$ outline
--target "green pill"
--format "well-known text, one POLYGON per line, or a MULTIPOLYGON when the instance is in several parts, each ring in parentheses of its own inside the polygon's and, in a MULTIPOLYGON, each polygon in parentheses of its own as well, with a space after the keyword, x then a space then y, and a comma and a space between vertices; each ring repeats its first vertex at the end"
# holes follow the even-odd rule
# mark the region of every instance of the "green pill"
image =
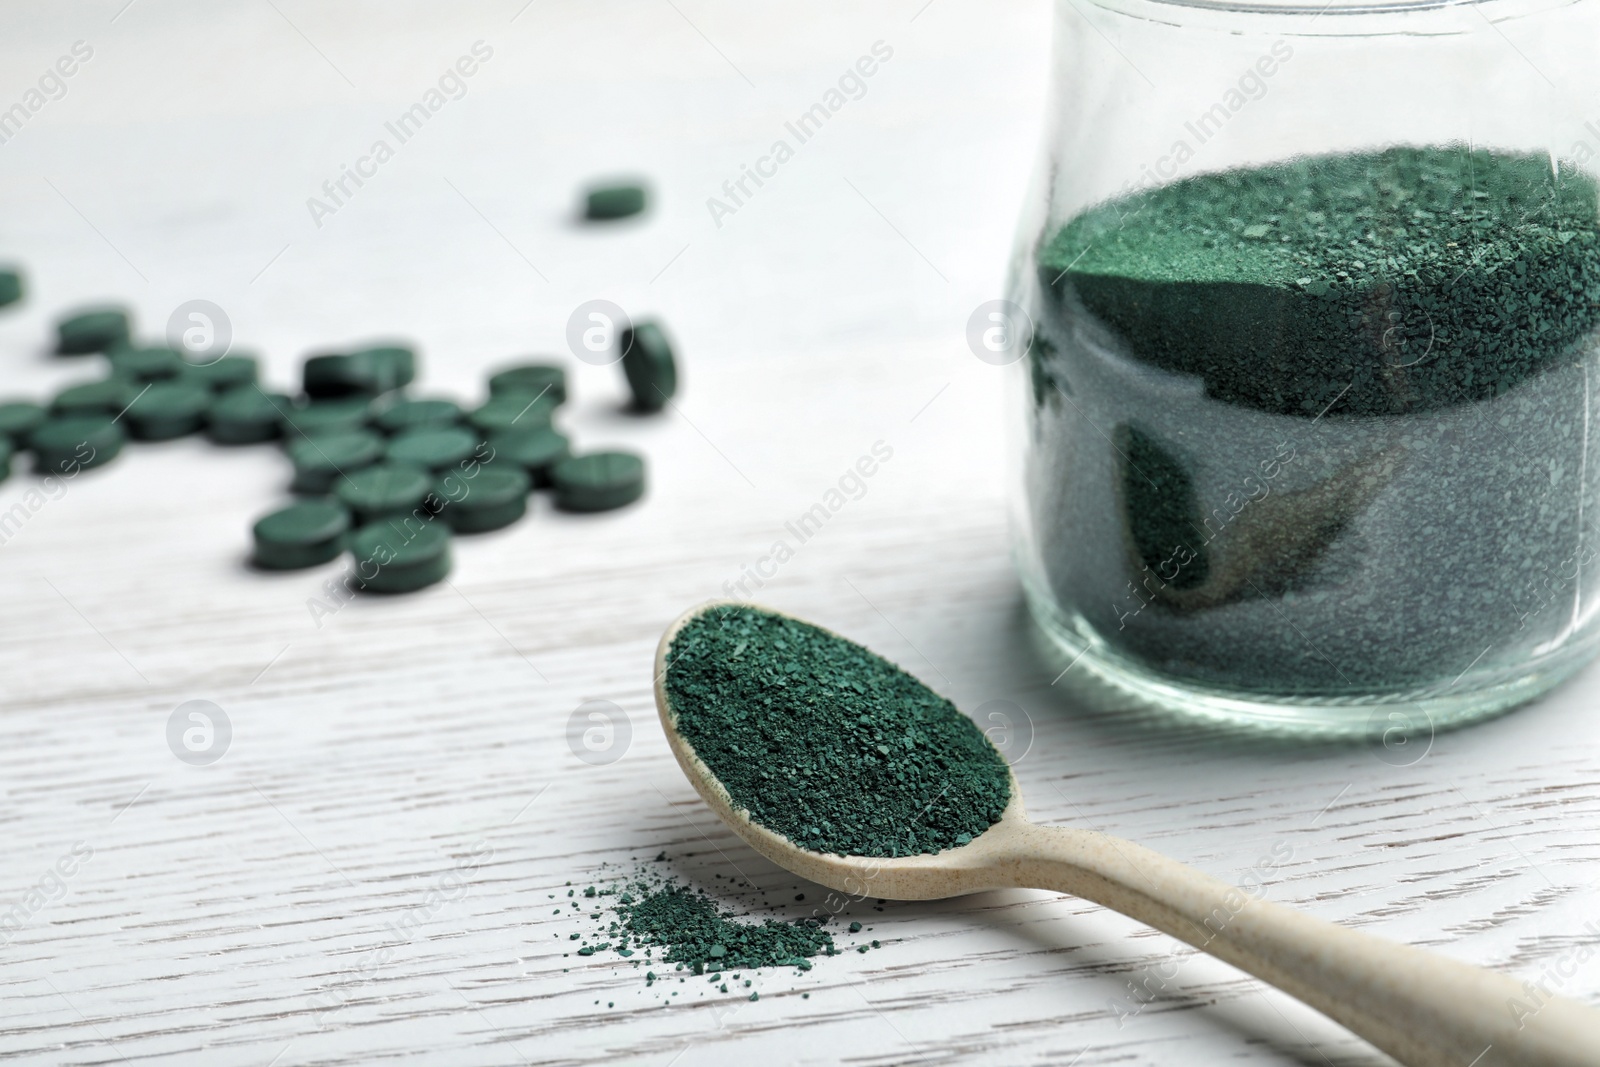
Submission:
POLYGON ((362 589, 376 592, 395 593, 415 591, 442 580, 449 572, 451 565, 449 534, 444 524, 408 519, 376 523, 357 530, 350 539, 350 551, 355 560, 356 575, 362 589))
POLYGON ((528 430, 548 427, 557 405, 551 397, 520 393, 503 393, 490 399, 468 415, 467 420, 471 426, 486 435, 515 430, 528 430))
POLYGON ((395 434, 415 429, 449 427, 461 422, 462 410, 456 402, 444 399, 424 399, 399 399, 382 409, 374 420, 379 428, 389 433, 395 434))
POLYGON ((491 397, 507 394, 524 394, 546 397, 558 405, 567 400, 566 374, 563 368, 554 364, 531 363, 510 367, 497 372, 487 380, 491 397))
POLYGON ((622 507, 639 499, 644 492, 645 472, 643 459, 633 452, 609 451, 569 457, 556 463, 551 471, 551 480, 555 490, 556 504, 564 510, 580 512, 602 511, 622 507))
POLYGON ((254 355, 238 354, 224 356, 212 362, 201 364, 184 361, 181 365, 179 379, 188 383, 202 386, 220 393, 241 386, 254 385, 259 379, 259 360, 254 355))
POLYGON ((586 219, 598 221, 624 218, 639 214, 645 210, 647 203, 647 190, 639 183, 617 183, 592 186, 586 190, 584 215, 586 219))
POLYGON ((570 454, 569 441, 565 436, 549 428, 538 428, 530 430, 514 430, 491 435, 488 440, 490 463, 515 465, 529 474, 533 486, 549 486, 552 467, 570 454))
POLYGON ((243 444, 267 441, 279 436, 283 414, 292 407, 287 395, 265 393, 254 383, 225 391, 214 400, 207 414, 207 435, 213 441, 220 444, 243 444))
POLYGON ((302 369, 302 384, 304 392, 312 398, 333 398, 355 396, 373 397, 394 387, 379 362, 366 353, 340 354, 315 355, 306 359, 302 369))
POLYGON ((324 434, 298 439, 289 446, 289 456, 294 465, 294 475, 290 490, 304 494, 322 494, 330 492, 342 478, 376 463, 383 454, 383 439, 367 430, 324 434))
POLYGON ((10 477, 11 471, 11 462, 15 449, 11 442, 8 438, 0 437, 0 482, 10 477))
POLYGON ((344 506, 328 501, 318 500, 297 503, 273 512, 258 520, 253 526, 254 552, 252 559, 257 567, 274 570, 286 570, 310 567, 336 559, 342 551, 344 537, 350 527, 350 517, 344 506))
POLYGON ((284 408, 281 414, 283 435, 290 440, 330 433, 344 433, 365 429, 369 424, 371 416, 371 403, 366 397, 356 397, 343 399, 318 401, 284 408))
POLYGON ((0 403, 0 437, 19 447, 23 447, 32 433, 45 420, 46 414, 45 409, 39 405, 30 401, 9 401, 0 403))
POLYGON ((24 287, 23 278, 20 272, 13 270, 0 270, 0 306, 5 306, 16 303, 22 300, 24 293, 24 287))
POLYGON ((126 418, 130 435, 139 440, 165 440, 183 436, 197 431, 204 425, 213 397, 211 391, 200 386, 178 382, 157 382, 146 387, 127 408, 126 418))
POLYGON ((74 385, 63 390, 52 400, 51 409, 54 414, 77 415, 101 414, 119 416, 139 393, 139 388, 121 379, 109 378, 74 385))
POLYGON ((64 355, 73 355, 104 351, 128 344, 130 333, 128 313, 123 308, 107 306, 82 309, 61 319, 57 324, 57 353, 64 355))
POLYGON ((377 381, 385 391, 407 385, 415 380, 417 359, 413 348, 401 345, 377 345, 351 353, 355 357, 368 360, 373 364, 377 381))
POLYGON ((119 454, 126 440, 125 432, 114 420, 101 414, 57 416, 47 418, 30 436, 29 443, 34 453, 34 468, 37 472, 72 474, 108 463, 119 454))
POLYGON ((637 410, 652 412, 661 410, 677 391, 677 372, 671 344, 661 326, 652 320, 635 324, 621 334, 622 366, 637 410))
POLYGON ((472 457, 481 444, 478 434, 464 428, 448 427, 444 428, 410 430, 396 436, 389 441, 386 455, 389 462, 408 465, 436 471, 455 466, 472 457))
POLYGON ((523 470, 513 467, 484 467, 471 479, 458 472, 447 473, 433 485, 436 512, 456 533, 473 533, 490 531, 510 525, 526 514, 530 479, 523 470))
POLYGON ((335 492, 340 502, 350 510, 359 524, 367 524, 391 518, 402 519, 421 510, 432 483, 431 475, 421 468, 391 463, 380 463, 349 473, 337 483, 335 492))
POLYGON ((176 378, 184 368, 183 360, 175 350, 159 346, 141 347, 121 346, 106 352, 112 375, 137 384, 176 378))

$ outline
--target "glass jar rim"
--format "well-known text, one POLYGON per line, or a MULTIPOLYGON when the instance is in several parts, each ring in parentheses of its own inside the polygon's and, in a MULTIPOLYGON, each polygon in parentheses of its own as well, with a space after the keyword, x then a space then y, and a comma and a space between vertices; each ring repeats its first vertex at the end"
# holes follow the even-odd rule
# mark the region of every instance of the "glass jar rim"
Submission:
MULTIPOLYGON (((1091 6, 1121 14, 1159 21, 1182 19, 1185 12, 1214 15, 1275 16, 1313 21, 1325 16, 1355 16, 1393 18, 1451 11, 1458 9, 1476 9, 1496 23, 1551 9, 1595 2, 1591 0, 1085 0, 1091 6)), ((1075 6, 1078 0, 1059 0, 1063 6, 1075 6)))

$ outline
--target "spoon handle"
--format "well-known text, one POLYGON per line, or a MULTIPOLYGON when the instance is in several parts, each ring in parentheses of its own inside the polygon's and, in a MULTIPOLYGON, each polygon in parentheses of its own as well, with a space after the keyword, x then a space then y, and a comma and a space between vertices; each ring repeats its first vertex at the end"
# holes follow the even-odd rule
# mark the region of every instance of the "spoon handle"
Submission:
POLYGON ((1068 893, 1100 904, 1164 932, 1261 979, 1327 1015, 1409 1067, 1597 1067, 1600 1063, 1600 1011, 1488 970, 1409 946, 1350 930, 1261 899, 1137 844, 1094 832, 1024 824, 1016 830, 1000 862, 1018 885, 1068 893))

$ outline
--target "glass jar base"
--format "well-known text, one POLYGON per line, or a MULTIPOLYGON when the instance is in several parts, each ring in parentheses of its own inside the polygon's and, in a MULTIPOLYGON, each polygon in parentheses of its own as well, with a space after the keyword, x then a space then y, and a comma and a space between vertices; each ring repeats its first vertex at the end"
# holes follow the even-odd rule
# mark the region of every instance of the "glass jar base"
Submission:
POLYGON ((1450 683, 1403 692, 1380 692, 1335 696, 1285 696, 1210 688, 1165 676, 1116 653, 1083 622, 1064 618, 1049 598, 1024 583, 1028 604, 1047 656, 1054 661, 1055 681, 1098 706, 1114 706, 1127 712, 1208 725, 1245 733, 1316 740, 1381 741, 1388 745, 1402 732, 1407 738, 1421 738, 1502 714, 1532 700, 1569 678, 1592 660, 1595 645, 1569 646, 1526 664, 1514 673, 1499 668, 1467 673, 1450 683))

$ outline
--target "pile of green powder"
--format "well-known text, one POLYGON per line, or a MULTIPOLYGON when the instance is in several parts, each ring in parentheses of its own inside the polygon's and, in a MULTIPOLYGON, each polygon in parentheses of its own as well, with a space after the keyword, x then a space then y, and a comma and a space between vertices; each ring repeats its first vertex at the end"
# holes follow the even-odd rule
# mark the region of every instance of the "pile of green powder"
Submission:
POLYGON ((1210 397, 1272 413, 1315 415, 1339 397, 1329 417, 1399 414, 1455 405, 1503 394, 1566 352, 1600 323, 1600 242, 1595 181, 1569 165, 1557 169, 1548 156, 1499 154, 1484 150, 1402 147, 1379 152, 1305 158, 1281 165, 1198 176, 1109 203, 1079 215, 1063 227, 1039 254, 1039 276, 1059 297, 1076 300, 1142 360, 1168 370, 1201 376, 1210 397))
POLYGON ((906 672, 862 647, 805 623, 746 606, 706 611, 681 629, 672 641, 665 684, 680 732, 753 821, 812 851, 861 856, 889 857, 933 853, 965 844, 997 822, 1011 798, 1008 765, 972 721, 906 672))
POLYGON ((703 892, 670 882, 654 885, 636 880, 618 890, 613 907, 616 917, 606 929, 612 941, 604 946, 623 950, 649 946, 662 950, 657 958, 666 962, 687 964, 697 975, 705 968, 738 969, 791 966, 809 971, 811 957, 836 954, 833 938, 815 919, 805 918, 790 922, 768 919, 759 923, 738 921, 731 912, 722 909, 703 892))
MULTIPOLYGON (((572 953, 580 958, 613 953, 643 970, 646 984, 704 976, 723 993, 751 989, 755 972, 775 968, 795 968, 797 972, 810 971, 814 957, 837 956, 842 951, 825 925, 837 917, 833 909, 815 908, 811 914, 785 919, 753 919, 747 900, 744 915, 720 904, 704 889, 695 889, 640 865, 629 876, 567 891, 568 905, 598 924, 591 932, 576 931, 565 936, 580 943, 572 953)), ((845 945, 861 954, 884 946, 881 941, 866 937, 845 945)), ((857 936, 873 928, 851 920, 846 933, 857 936)), ((784 906, 768 904, 763 894, 762 907, 776 913, 784 906)), ((757 887, 744 881, 741 888, 752 891, 757 887)), ((804 893, 795 895, 795 902, 804 902, 804 893)), ((730 888, 741 883, 730 877, 730 888)), ((666 861, 665 852, 655 858, 666 861)))

